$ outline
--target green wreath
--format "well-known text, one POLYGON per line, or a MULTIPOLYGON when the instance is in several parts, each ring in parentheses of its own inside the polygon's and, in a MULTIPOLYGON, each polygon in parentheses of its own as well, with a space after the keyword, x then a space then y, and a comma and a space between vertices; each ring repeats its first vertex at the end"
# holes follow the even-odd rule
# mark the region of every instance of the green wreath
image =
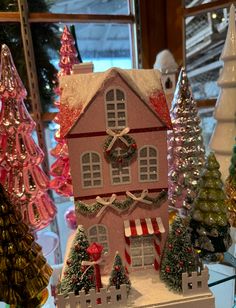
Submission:
POLYGON ((110 136, 105 140, 104 147, 104 152, 106 156, 111 162, 115 162, 122 163, 129 161, 133 158, 136 153, 137 149, 137 145, 134 139, 128 135, 125 135, 121 137, 124 138, 128 144, 126 152, 119 155, 118 155, 116 150, 114 149, 108 150, 108 148, 114 137, 110 136))

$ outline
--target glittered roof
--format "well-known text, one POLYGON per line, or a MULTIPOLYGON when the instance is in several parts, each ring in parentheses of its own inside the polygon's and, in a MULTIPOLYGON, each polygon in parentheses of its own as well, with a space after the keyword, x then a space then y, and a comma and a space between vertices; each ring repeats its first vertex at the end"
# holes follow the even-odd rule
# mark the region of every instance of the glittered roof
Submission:
POLYGON ((81 74, 77 74, 60 77, 61 99, 61 107, 60 111, 61 115, 61 130, 60 132, 61 136, 65 136, 69 132, 85 109, 99 91, 103 91, 106 81, 119 75, 124 81, 155 114, 158 118, 166 127, 171 128, 171 123, 166 100, 164 95, 160 95, 163 91, 161 83, 161 73, 157 70, 149 69, 151 70, 125 70, 117 68, 113 68, 104 72, 81 74), (160 102, 162 106, 157 107, 158 97, 161 98, 160 102), (155 104, 153 104, 153 99, 150 98, 155 96, 155 104))

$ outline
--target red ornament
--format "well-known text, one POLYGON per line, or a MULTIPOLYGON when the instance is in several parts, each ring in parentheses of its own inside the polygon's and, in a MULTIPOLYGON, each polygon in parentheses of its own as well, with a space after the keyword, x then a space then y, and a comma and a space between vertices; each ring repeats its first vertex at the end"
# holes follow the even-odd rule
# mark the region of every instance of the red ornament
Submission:
POLYGON ((117 272, 118 270, 119 272, 120 268, 119 266, 115 266, 114 268, 117 272))
POLYGON ((165 270, 168 274, 169 272, 170 274, 171 270, 169 266, 166 266, 165 270))
POLYGON ((168 244, 169 251, 170 250, 172 250, 173 246, 172 244, 168 244))
POLYGON ((73 247, 76 249, 74 250, 78 252, 80 250, 80 246, 81 245, 77 244, 73 247))
POLYGON ((179 266, 182 268, 184 264, 184 262, 183 261, 179 261, 179 266))
POLYGON ((192 248, 191 247, 187 247, 187 251, 188 253, 192 253, 192 248))
POLYGON ((77 228, 78 222, 77 224, 77 219, 75 211, 74 206, 73 206, 69 208, 66 212, 64 216, 66 222, 68 227, 73 230, 75 230, 77 228))
POLYGON ((131 146, 132 148, 137 149, 137 144, 133 143, 131 146))
POLYGON ((71 264, 71 260, 68 259, 66 262, 66 263, 69 267, 71 264))
POLYGON ((177 234, 175 235, 180 235, 182 233, 180 229, 176 229, 175 233, 177 234))

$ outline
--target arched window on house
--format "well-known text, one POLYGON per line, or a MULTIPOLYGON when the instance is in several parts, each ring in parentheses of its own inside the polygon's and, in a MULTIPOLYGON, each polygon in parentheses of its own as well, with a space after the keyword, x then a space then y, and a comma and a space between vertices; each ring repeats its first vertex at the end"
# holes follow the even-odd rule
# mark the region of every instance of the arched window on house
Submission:
POLYGON ((102 175, 101 160, 100 156, 98 153, 94 152, 86 152, 81 155, 81 172, 82 182, 83 188, 86 188, 101 187, 103 183, 102 175))
POLYGON ((104 247, 103 252, 109 252, 109 244, 107 227, 105 225, 99 224, 98 224, 91 226, 88 230, 88 235, 89 241, 90 243, 97 242, 101 244, 104 247))
POLYGON ((157 181, 158 179, 158 152, 156 148, 153 146, 147 145, 142 147, 139 151, 138 161, 139 163, 139 181, 142 182, 150 182, 157 181))
POLYGON ((112 88, 106 92, 105 97, 106 118, 106 122, 107 128, 116 129, 121 129, 126 127, 127 125, 127 116, 126 103, 126 99, 125 92, 119 88, 112 88))

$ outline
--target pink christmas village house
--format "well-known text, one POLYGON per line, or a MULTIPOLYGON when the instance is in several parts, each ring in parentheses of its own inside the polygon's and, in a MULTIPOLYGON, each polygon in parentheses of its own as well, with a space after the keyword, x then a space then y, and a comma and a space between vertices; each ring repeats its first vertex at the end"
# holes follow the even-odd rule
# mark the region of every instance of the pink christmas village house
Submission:
POLYGON ((102 73, 76 74, 62 77, 60 81, 61 91, 61 134, 67 138, 75 203, 78 217, 78 222, 86 228, 90 242, 98 242, 103 245, 105 252, 102 269, 103 273, 110 272, 116 251, 119 251, 129 271, 154 267, 158 271, 162 251, 168 231, 167 180, 167 130, 171 128, 171 123, 168 108, 161 84, 161 76, 158 70, 125 70, 114 68, 102 73))

